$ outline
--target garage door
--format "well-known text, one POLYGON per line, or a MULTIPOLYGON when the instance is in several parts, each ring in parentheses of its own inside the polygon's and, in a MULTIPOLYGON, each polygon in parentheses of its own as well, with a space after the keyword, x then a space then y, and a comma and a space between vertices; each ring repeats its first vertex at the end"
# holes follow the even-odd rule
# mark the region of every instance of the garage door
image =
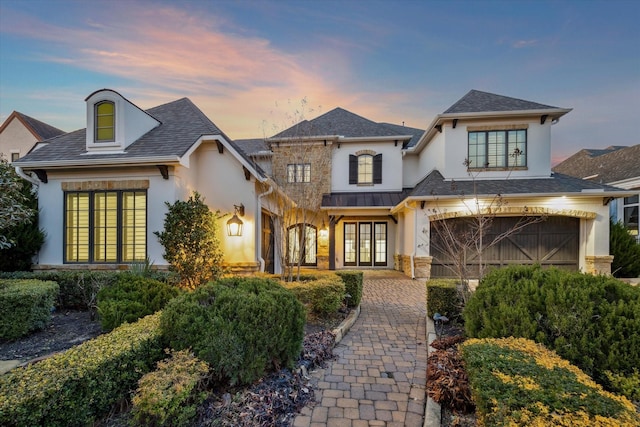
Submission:
MULTIPOLYGON (((530 224, 517 233, 508 236, 492 247, 484 250, 482 262, 486 267, 499 267, 511 264, 531 265, 536 263, 545 266, 554 266, 562 269, 573 270, 578 270, 579 245, 579 219, 567 217, 549 217, 542 221, 530 224)), ((434 228, 436 224, 432 222, 431 233, 432 277, 456 277, 451 268, 453 265, 452 258, 440 249, 444 246, 441 237, 434 228)), ((495 237, 511 230, 518 223, 518 218, 494 218, 492 224, 483 241, 487 243, 493 241, 495 237)), ((457 218, 445 220, 449 222, 449 229, 454 230, 457 235, 462 235, 470 231, 470 220, 457 218)), ((466 257, 467 265, 470 277, 477 277, 480 263, 476 253, 470 250, 466 257)))

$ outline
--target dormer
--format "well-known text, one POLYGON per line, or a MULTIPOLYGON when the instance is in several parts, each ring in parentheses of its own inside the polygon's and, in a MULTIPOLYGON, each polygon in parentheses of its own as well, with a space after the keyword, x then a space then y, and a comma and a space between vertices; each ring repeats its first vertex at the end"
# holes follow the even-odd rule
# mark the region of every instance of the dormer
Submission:
POLYGON ((117 92, 109 89, 101 89, 91 94, 85 99, 87 119, 86 138, 86 147, 87 153, 115 153, 124 152, 129 145, 154 128, 162 123, 129 101, 117 92))

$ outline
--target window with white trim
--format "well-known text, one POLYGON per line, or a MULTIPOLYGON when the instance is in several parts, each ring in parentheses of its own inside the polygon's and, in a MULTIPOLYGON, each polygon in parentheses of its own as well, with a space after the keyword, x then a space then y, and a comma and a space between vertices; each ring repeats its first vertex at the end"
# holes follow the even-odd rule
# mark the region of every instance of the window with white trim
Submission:
POLYGON ((94 121, 95 125, 94 134, 94 142, 98 143, 101 142, 111 142, 115 141, 115 103, 111 101, 102 101, 95 104, 94 108, 95 114, 94 121))

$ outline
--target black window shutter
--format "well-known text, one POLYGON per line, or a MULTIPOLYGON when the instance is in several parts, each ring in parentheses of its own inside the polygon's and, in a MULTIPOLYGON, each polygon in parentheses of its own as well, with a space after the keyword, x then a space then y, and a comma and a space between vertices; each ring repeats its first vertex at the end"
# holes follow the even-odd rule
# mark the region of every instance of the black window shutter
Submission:
POLYGON ((382 182, 382 154, 378 154, 374 156, 373 161, 373 183, 376 184, 381 184, 382 182))
POLYGON ((357 156, 353 155, 349 155, 349 184, 357 184, 358 174, 358 165, 357 156))

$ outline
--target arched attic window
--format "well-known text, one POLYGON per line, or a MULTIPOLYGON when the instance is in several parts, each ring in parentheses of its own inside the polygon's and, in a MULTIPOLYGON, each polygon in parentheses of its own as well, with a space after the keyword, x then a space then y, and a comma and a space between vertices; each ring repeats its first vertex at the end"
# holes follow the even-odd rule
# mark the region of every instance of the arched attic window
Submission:
POLYGON ((95 142, 111 142, 115 141, 115 103, 111 101, 102 101, 94 105, 95 119, 95 125, 94 138, 95 142))

